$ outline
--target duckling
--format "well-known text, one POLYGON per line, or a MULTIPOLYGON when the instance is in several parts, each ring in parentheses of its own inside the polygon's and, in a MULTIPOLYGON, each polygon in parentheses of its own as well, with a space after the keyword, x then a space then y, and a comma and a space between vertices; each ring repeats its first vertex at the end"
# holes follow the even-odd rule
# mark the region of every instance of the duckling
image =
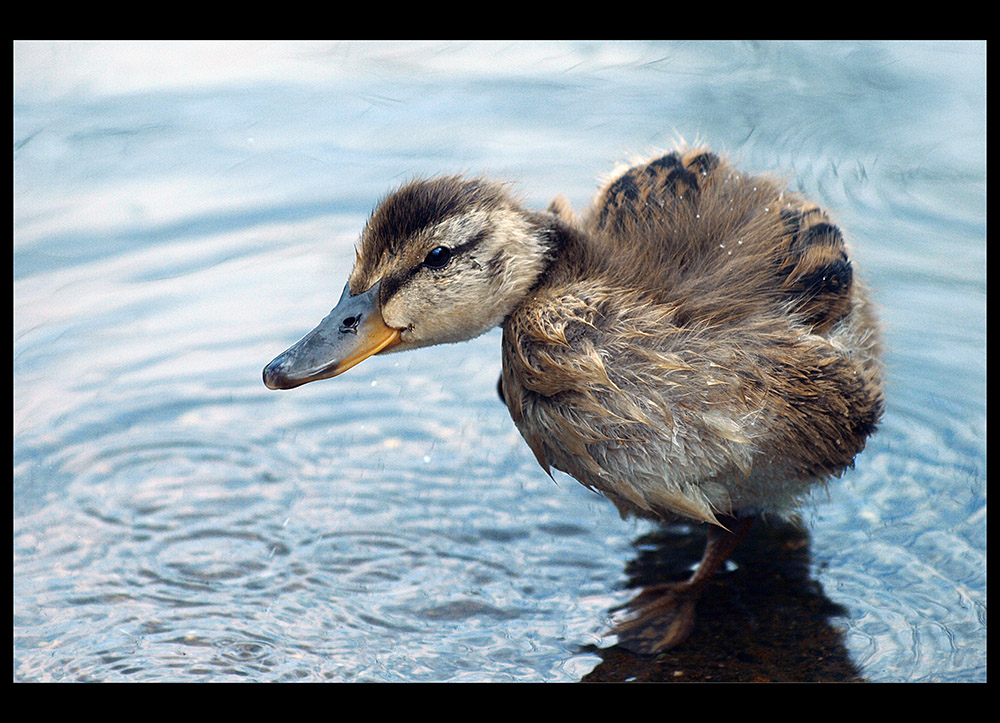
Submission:
POLYGON ((389 195, 373 211, 361 235, 355 263, 337 306, 314 330, 264 368, 264 382, 270 389, 287 389, 343 373, 369 356, 470 339, 498 325, 502 327, 502 371, 498 388, 516 426, 544 471, 560 470, 607 497, 622 513, 666 521, 684 518, 710 526, 703 561, 687 581, 661 586, 635 619, 619 625, 619 634, 650 637, 640 645, 653 652, 674 647, 691 634, 697 597, 742 538, 754 517, 792 514, 809 489, 848 469, 875 429, 883 410, 879 327, 865 289, 855 276, 842 233, 822 209, 768 177, 745 175, 707 148, 681 148, 622 170, 600 189, 590 209, 578 217, 562 196, 543 211, 526 210, 504 184, 481 178, 451 176, 411 181, 389 195))

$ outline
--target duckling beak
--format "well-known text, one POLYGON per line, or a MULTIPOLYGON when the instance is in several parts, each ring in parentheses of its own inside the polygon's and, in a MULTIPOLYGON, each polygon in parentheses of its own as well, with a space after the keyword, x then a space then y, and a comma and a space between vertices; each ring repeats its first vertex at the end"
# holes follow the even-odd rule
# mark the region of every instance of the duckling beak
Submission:
POLYGON ((264 384, 271 389, 291 389, 310 382, 333 377, 345 372, 365 359, 398 343, 400 339, 400 330, 388 327, 383 320, 378 299, 379 282, 367 291, 356 295, 350 295, 349 285, 345 287, 339 302, 314 330, 267 365, 263 372, 264 384))

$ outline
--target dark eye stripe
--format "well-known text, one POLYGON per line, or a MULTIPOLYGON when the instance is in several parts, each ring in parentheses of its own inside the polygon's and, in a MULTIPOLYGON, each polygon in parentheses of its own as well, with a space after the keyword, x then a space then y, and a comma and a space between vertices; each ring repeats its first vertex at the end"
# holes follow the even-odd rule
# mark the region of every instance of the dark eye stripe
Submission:
POLYGON ((473 249, 482 243, 488 237, 488 231, 484 229, 473 236, 467 241, 452 248, 444 246, 439 246, 431 250, 426 256, 422 265, 436 269, 443 268, 452 259, 459 255, 467 252, 473 249))
POLYGON ((459 255, 473 249, 484 241, 488 235, 488 231, 484 229, 465 242, 449 249, 445 246, 437 246, 429 252, 421 264, 400 276, 390 275, 383 278, 380 290, 380 299, 382 304, 386 303, 389 298, 416 277, 423 269, 427 268, 435 270, 443 268, 459 255))
POLYGON ((454 256, 472 250, 486 239, 488 235, 488 231, 485 229, 481 230, 464 243, 460 244, 452 249, 452 255, 454 256))

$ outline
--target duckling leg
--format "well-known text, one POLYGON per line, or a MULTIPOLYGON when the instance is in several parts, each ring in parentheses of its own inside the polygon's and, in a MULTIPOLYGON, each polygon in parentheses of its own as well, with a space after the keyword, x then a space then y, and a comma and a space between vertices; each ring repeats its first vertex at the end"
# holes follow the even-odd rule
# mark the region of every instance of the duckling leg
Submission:
POLYGON ((754 517, 727 517, 720 520, 726 527, 710 525, 704 553, 698 567, 687 581, 676 583, 668 583, 647 588, 643 592, 624 607, 633 611, 636 615, 617 624, 614 630, 624 648, 643 653, 655 653, 675 647, 689 637, 694 625, 696 604, 705 585, 728 558, 750 528, 754 517))

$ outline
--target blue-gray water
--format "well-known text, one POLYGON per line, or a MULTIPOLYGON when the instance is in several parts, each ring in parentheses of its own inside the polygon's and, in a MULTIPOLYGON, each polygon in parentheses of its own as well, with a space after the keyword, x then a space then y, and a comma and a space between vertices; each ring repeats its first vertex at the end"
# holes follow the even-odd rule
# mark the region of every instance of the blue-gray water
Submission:
MULTIPOLYGON (((887 331, 888 407, 884 422, 853 470, 818 493, 806 510, 809 588, 833 605, 829 626, 859 678, 875 681, 982 681, 986 680, 985 43, 405 43, 97 44, 14 43, 14 678, 23 681, 461 681, 574 681, 605 665, 612 609, 631 598, 627 569, 645 550, 649 523, 620 520, 613 506, 564 476, 545 477, 494 392, 500 365, 498 330, 470 342, 370 360, 338 379, 276 394, 262 387, 261 367, 328 313, 346 279, 358 234, 372 205, 391 187, 412 176, 465 170, 510 179, 535 207, 561 192, 581 209, 616 162, 670 147, 678 137, 710 143, 750 171, 776 171, 833 211, 881 308, 887 331)), ((685 649, 699 650, 698 628, 685 649)))

